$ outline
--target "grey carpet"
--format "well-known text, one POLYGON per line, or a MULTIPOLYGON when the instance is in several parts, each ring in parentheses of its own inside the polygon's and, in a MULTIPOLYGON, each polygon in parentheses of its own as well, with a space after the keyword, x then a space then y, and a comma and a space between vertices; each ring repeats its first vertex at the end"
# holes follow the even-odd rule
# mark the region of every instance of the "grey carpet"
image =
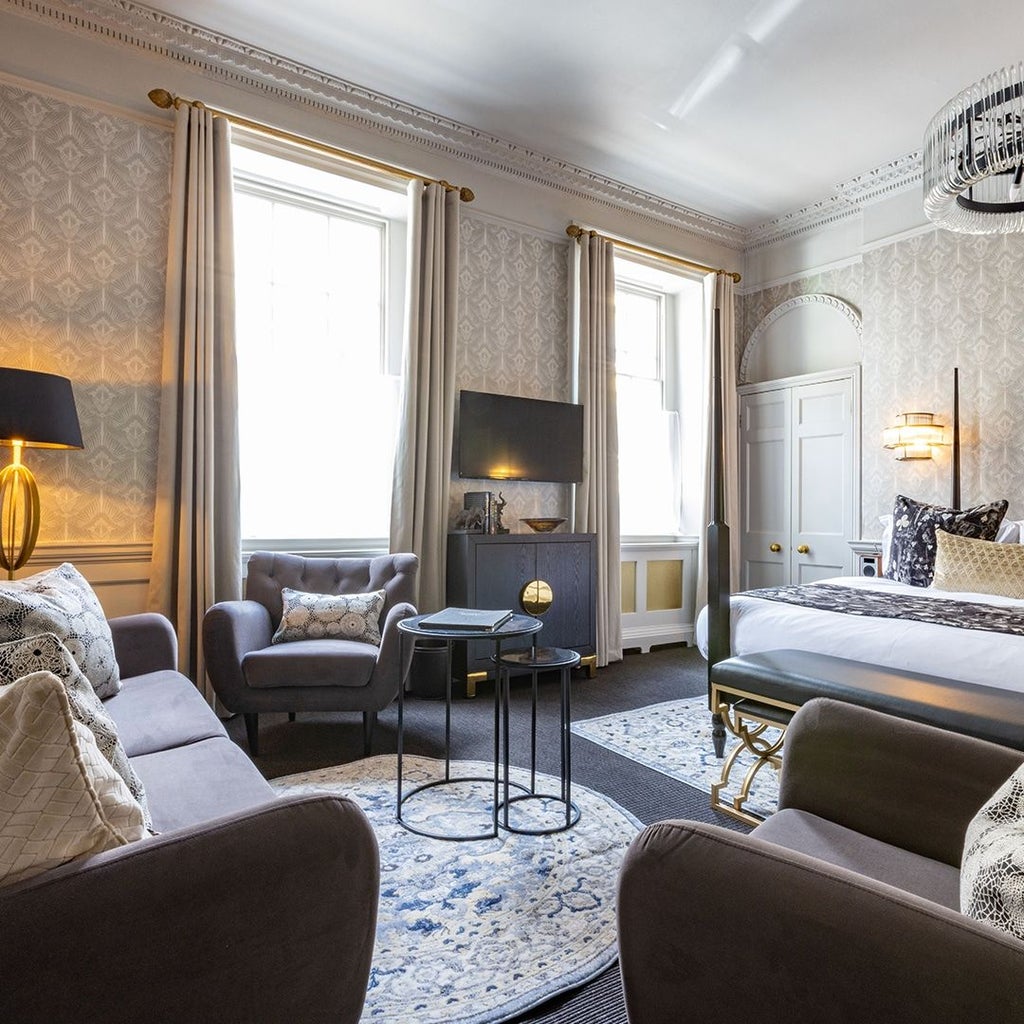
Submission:
MULTIPOLYGON (((623 661, 599 670, 592 680, 577 672, 572 685, 572 718, 580 720, 706 692, 706 664, 696 648, 669 646, 644 654, 627 654, 623 661)), ((708 795, 578 737, 572 736, 573 780, 606 794, 645 823, 671 818, 690 818, 747 831, 744 826, 710 810, 708 795)), ((354 760, 362 756, 361 715, 354 714, 303 713, 291 724, 285 714, 260 715, 260 754, 255 762, 266 777, 272 778, 354 760)), ((512 1024, 627 1024, 618 969, 616 965, 579 989, 557 996, 512 1024)), ((473 700, 457 700, 453 706, 453 758, 491 759, 493 746, 493 688, 485 684, 473 700)), ((405 703, 405 751, 428 756, 443 757, 443 703, 411 697, 405 703)), ((541 679, 539 699, 538 770, 558 772, 557 732, 559 689, 556 676, 541 679)), ((515 763, 528 767, 530 698, 528 677, 512 681, 510 759, 515 763)), ((394 705, 380 714, 374 738, 373 753, 387 753, 396 750, 397 709, 394 705)), ((245 729, 240 715, 226 723, 230 734, 245 749, 245 729)))

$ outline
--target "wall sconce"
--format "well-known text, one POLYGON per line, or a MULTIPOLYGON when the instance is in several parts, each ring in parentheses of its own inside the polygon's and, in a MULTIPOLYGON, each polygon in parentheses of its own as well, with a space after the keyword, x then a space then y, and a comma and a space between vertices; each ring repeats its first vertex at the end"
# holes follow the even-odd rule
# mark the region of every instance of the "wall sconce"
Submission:
POLYGON ((13 580, 15 571, 26 563, 34 550, 39 530, 40 508, 38 489, 33 475, 22 462, 22 448, 27 447, 58 449, 82 449, 83 443, 71 382, 66 378, 52 374, 0 366, 0 444, 13 448, 12 462, 0 472, 0 564, 13 580))
POLYGON ((894 450, 896 459, 900 460, 915 459, 932 459, 934 446, 946 446, 944 426, 934 422, 934 413, 902 413, 897 416, 897 424, 883 431, 883 443, 885 448, 894 450))

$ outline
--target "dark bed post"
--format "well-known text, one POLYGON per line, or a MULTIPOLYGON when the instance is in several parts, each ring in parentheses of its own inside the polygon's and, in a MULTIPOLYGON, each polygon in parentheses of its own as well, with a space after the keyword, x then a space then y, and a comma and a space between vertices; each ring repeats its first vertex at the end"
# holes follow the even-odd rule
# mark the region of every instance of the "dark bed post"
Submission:
POLYGON ((952 496, 951 507, 958 510, 961 506, 960 447, 959 395, 958 367, 954 367, 953 384, 953 429, 951 466, 952 474, 952 496))
MULTIPOLYGON (((710 473, 712 490, 711 499, 711 518, 707 528, 708 649, 708 685, 710 699, 711 685, 710 671, 716 663, 730 657, 730 543, 729 526, 724 520, 723 400, 722 396, 720 311, 716 308, 713 312, 713 336, 711 401, 712 407, 710 473)), ((715 752, 718 757, 723 757, 726 732, 721 715, 715 712, 712 716, 712 735, 715 752)))

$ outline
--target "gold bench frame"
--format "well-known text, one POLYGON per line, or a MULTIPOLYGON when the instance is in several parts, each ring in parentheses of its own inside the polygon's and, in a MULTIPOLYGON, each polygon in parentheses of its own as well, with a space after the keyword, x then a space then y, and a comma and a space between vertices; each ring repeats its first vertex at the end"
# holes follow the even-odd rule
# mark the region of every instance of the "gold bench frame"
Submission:
POLYGON ((711 807, 746 824, 756 825, 765 819, 744 807, 754 780, 765 764, 777 771, 781 765, 780 755, 789 721, 799 706, 726 685, 711 683, 710 710, 720 715, 726 727, 738 740, 724 760, 719 781, 711 785, 711 807), (737 794, 729 800, 722 798, 738 756, 744 750, 755 755, 755 762, 747 769, 737 794), (757 712, 735 707, 742 701, 753 701, 758 707, 757 712), (779 736, 773 740, 763 735, 770 728, 781 730, 779 736), (773 715, 775 708, 780 714, 773 715))

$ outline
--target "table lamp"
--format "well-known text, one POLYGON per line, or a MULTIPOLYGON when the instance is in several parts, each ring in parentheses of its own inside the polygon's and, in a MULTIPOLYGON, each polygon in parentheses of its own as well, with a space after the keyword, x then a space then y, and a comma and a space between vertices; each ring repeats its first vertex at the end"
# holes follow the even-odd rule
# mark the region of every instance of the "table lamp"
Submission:
POLYGON ((38 489, 32 473, 22 462, 22 448, 29 447, 60 449, 82 449, 83 442, 71 383, 67 378, 52 374, 0 366, 0 445, 13 447, 12 463, 0 471, 0 564, 12 580, 16 571, 26 563, 33 552, 39 531, 40 509, 38 489))

